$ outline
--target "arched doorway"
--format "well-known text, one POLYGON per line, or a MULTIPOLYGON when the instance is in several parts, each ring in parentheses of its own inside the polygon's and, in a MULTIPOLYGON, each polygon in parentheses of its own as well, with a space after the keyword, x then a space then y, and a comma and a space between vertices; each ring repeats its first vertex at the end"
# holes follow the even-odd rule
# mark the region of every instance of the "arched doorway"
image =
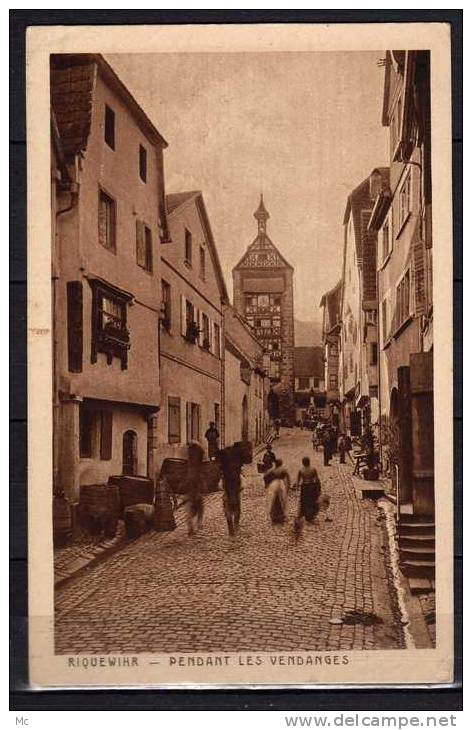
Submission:
POLYGON ((137 435, 135 431, 131 430, 128 430, 123 433, 123 443, 122 456, 123 460, 122 471, 123 475, 137 475, 137 435))
POLYGON ((244 395, 242 402, 242 427, 241 438, 244 442, 249 440, 249 427, 248 406, 248 402, 247 395, 244 395))

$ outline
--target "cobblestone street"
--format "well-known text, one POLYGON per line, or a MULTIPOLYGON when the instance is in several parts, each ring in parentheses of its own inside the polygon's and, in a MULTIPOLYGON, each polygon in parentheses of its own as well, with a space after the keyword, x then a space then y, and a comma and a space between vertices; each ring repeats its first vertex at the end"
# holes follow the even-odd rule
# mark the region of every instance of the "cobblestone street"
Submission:
POLYGON ((313 453, 309 431, 283 430, 281 439, 273 444, 276 454, 282 457, 294 481, 302 456, 310 455, 320 473, 323 491, 331 496, 330 522, 322 512, 313 525, 306 526, 300 540, 296 543, 292 531, 298 496, 292 491, 289 501, 290 523, 284 526, 271 526, 266 515, 263 482, 255 466, 246 467, 247 484, 243 492, 241 530, 237 537, 229 538, 223 513, 221 492, 207 497, 204 527, 198 535, 189 539, 180 512, 178 529, 169 534, 148 533, 56 592, 56 652, 65 653, 256 651, 307 651, 403 648, 403 639, 390 580, 382 521, 375 503, 358 497, 351 465, 339 465, 336 456, 329 468, 322 465, 322 453, 313 453), (356 610, 359 622, 331 624, 329 619, 340 618, 356 610), (368 614, 376 614, 372 622, 368 614))

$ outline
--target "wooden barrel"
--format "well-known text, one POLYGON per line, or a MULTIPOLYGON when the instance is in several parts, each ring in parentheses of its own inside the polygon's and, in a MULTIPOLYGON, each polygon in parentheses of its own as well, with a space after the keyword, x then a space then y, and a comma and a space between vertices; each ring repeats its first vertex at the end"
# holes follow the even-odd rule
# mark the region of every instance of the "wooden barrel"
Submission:
POLYGON ((72 536, 72 513, 70 504, 64 496, 55 496, 53 499, 53 541, 55 547, 61 547, 67 544, 70 540, 72 536))
POLYGON ((155 515, 154 528, 160 532, 175 530, 176 526, 171 498, 170 491, 167 479, 159 479, 156 486, 155 507, 155 515))
POLYGON ((186 492, 185 487, 185 483, 187 471, 187 461, 183 459, 173 458, 166 458, 163 463, 160 470, 159 479, 166 479, 171 492, 174 494, 184 495, 186 492))
POLYGON ((136 476, 118 475, 109 477, 108 484, 118 486, 120 498, 120 513, 122 516, 126 507, 138 504, 152 504, 154 497, 154 486, 153 482, 150 478, 142 476, 136 476))
POLYGON ((120 513, 120 508, 119 489, 117 485, 94 484, 96 485, 81 485, 80 489, 79 506, 79 518, 82 527, 94 534, 98 534, 105 531, 105 537, 113 537, 116 532, 118 518, 120 513))

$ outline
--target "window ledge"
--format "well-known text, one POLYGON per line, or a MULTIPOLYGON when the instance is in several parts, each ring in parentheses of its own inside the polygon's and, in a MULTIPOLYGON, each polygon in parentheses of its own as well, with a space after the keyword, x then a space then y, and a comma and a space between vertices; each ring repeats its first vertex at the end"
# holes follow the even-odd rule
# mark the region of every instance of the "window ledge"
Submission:
POLYGON ((397 241, 402 234, 406 226, 412 215, 411 211, 410 211, 405 218, 401 224, 397 234, 396 235, 396 239, 397 241))
POLYGON ((397 328, 392 334, 393 339, 397 339, 402 333, 410 324, 413 320, 414 318, 412 314, 410 314, 397 328))
POLYGON ((381 264, 379 268, 379 271, 383 271, 386 266, 390 260, 392 255, 392 251, 394 250, 390 250, 388 254, 384 259, 381 264))

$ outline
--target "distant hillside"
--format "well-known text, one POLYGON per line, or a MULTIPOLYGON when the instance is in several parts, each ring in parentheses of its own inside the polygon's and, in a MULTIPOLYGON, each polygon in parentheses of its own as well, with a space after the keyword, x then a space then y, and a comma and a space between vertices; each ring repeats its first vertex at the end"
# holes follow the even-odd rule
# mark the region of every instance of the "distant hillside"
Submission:
POLYGON ((295 346, 299 347, 302 346, 314 346, 321 345, 322 341, 322 323, 315 321, 303 321, 295 319, 295 346))

